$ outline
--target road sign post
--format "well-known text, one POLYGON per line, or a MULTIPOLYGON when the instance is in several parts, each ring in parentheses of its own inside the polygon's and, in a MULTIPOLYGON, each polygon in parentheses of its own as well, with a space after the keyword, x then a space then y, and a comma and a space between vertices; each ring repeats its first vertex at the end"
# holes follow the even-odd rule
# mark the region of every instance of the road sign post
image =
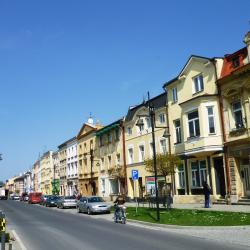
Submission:
POLYGON ((136 181, 138 181, 139 177, 139 175, 138 170, 132 170, 132 179, 134 183, 134 196, 136 204, 136 214, 137 212, 137 208, 138 202, 137 204, 136 189, 136 181))

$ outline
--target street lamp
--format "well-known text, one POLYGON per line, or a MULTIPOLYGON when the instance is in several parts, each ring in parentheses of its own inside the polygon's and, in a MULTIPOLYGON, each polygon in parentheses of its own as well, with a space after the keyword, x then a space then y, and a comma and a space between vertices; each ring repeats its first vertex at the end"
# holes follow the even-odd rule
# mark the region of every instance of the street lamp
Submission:
POLYGON ((86 159, 86 156, 89 155, 90 155, 91 168, 90 177, 90 182, 92 191, 92 195, 96 195, 96 190, 95 185, 93 179, 93 169, 94 161, 98 161, 96 165, 97 167, 100 166, 99 161, 94 159, 94 149, 92 148, 92 144, 90 144, 90 149, 89 153, 85 153, 84 155, 84 159, 86 159))
MULTIPOLYGON (((155 185, 156 202, 157 216, 157 221, 160 221, 160 217, 159 200, 158 188, 158 184, 157 177, 158 179, 157 169, 156 154, 155 135, 155 128, 168 128, 168 126, 163 126, 165 127, 159 126, 155 126, 155 109, 153 105, 150 101, 150 96, 148 91, 148 109, 149 115, 138 115, 139 118, 136 124, 139 128, 145 125, 144 124, 143 118, 142 120, 141 117, 149 117, 150 119, 152 130, 152 137, 153 155, 153 165, 154 169, 155 185)), ((167 138, 167 137, 171 136, 165 131, 163 137, 167 138)))

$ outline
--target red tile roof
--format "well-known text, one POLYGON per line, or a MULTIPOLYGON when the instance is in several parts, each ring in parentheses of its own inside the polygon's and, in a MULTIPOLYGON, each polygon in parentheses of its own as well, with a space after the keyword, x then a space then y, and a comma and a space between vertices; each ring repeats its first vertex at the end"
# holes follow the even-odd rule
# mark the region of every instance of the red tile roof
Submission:
POLYGON ((223 63, 223 65, 221 73, 221 78, 225 77, 229 75, 236 70, 237 70, 243 66, 244 66, 244 64, 243 60, 247 57, 247 48, 245 47, 237 51, 232 54, 225 55, 223 63), (233 60, 235 60, 238 58, 239 60, 239 65, 236 67, 233 66, 233 60))

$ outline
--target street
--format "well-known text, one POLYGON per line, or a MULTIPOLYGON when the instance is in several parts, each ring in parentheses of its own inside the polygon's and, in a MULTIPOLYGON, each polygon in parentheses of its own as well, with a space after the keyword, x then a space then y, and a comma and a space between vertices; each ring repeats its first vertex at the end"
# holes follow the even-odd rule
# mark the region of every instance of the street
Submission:
POLYGON ((76 249, 97 250, 104 249, 108 250, 117 249, 121 250, 126 249, 167 249, 171 250, 184 249, 196 250, 201 249, 249 249, 247 247, 203 239, 195 237, 183 235, 162 230, 156 230, 141 226, 136 226, 129 222, 125 225, 117 224, 99 217, 95 219, 95 215, 89 216, 81 214, 66 213, 62 213, 61 210, 48 208, 37 205, 30 205, 26 203, 13 201, 0 201, 0 210, 4 211, 8 220, 7 229, 15 230, 27 250, 53 249, 76 249))

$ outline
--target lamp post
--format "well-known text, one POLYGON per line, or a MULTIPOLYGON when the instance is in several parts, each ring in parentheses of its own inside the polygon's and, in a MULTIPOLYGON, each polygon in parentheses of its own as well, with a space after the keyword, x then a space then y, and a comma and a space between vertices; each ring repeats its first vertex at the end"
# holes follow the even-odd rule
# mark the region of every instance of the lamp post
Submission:
MULTIPOLYGON (((155 126, 155 108, 151 102, 150 101, 150 96, 148 91, 148 109, 149 115, 137 115, 139 116, 139 119, 136 124, 136 126, 140 127, 145 125, 142 119, 140 119, 140 117, 149 117, 150 119, 152 131, 152 137, 153 155, 153 166, 154 170, 155 188, 156 201, 157 217, 157 221, 160 221, 160 215, 159 202, 158 183, 157 165, 156 158, 156 154, 155 135, 155 128, 169 128, 166 126, 163 127, 155 126)), ((169 137, 169 135, 165 130, 163 137, 169 137)))

